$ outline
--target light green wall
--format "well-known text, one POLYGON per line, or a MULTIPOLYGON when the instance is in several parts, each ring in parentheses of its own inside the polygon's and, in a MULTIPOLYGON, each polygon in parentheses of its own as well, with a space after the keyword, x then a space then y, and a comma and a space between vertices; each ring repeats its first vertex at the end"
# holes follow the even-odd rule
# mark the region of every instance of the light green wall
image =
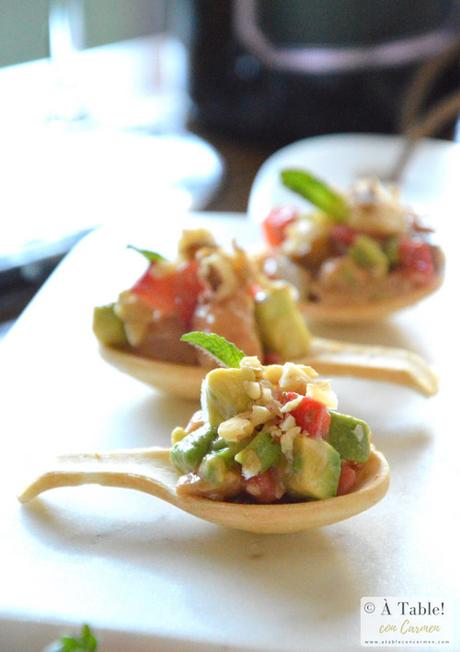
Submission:
MULTIPOLYGON (((149 34, 160 31, 164 25, 164 8, 166 0, 85 0, 86 43, 88 47, 149 34)), ((48 0, 0 0, 0 67, 48 56, 48 31, 47 22, 48 0)))
POLYGON ((149 34, 160 31, 164 26, 164 5, 170 0, 86 0, 86 30, 88 47, 149 34))
POLYGON ((47 50, 47 0, 0 0, 0 66, 8 65, 46 56, 47 50))

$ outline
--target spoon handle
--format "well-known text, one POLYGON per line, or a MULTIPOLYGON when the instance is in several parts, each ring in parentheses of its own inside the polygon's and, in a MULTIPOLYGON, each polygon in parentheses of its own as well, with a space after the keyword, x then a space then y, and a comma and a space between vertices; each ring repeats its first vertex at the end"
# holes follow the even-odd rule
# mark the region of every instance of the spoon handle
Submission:
POLYGON ((412 352, 402 349, 390 347, 363 345, 315 337, 305 362, 313 367, 322 375, 349 376, 367 379, 385 381, 410 387, 427 396, 433 396, 438 391, 438 380, 436 375, 427 363, 418 355, 412 352))
POLYGON ((61 455, 49 464, 44 471, 40 472, 35 478, 18 496, 19 501, 25 503, 31 500, 43 492, 53 488, 89 484, 96 484, 108 486, 133 489, 151 494, 173 503, 175 494, 174 488, 177 481, 177 476, 169 461, 169 449, 159 448, 142 448, 130 450, 120 450, 107 453, 80 453, 61 455))

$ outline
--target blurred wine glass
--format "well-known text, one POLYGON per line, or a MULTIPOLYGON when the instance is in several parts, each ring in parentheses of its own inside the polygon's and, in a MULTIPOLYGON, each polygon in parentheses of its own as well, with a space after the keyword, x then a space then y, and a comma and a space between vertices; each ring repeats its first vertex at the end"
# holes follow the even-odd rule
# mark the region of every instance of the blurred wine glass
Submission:
POLYGON ((110 75, 85 66, 85 4, 83 0, 49 0, 49 44, 50 58, 55 80, 56 93, 49 115, 49 122, 72 129, 76 128, 94 132, 96 139, 100 132, 109 130, 143 139, 142 148, 144 152, 150 143, 152 155, 152 168, 163 188, 171 188, 185 208, 198 209, 206 205, 219 185, 223 174, 223 163, 216 150, 205 141, 187 131, 186 122, 190 104, 187 88, 187 58, 185 47, 175 38, 170 26, 174 18, 171 14, 176 10, 176 4, 158 0, 156 7, 160 33, 155 36, 155 47, 153 60, 149 62, 151 69, 149 88, 140 88, 141 84, 126 84, 113 68, 110 75))
POLYGON ((48 28, 49 38, 49 53, 55 80, 56 93, 52 100, 51 112, 49 116, 50 120, 61 120, 69 124, 75 121, 87 120, 89 116, 83 103, 78 83, 78 53, 84 48, 84 6, 82 0, 49 0, 48 28))
POLYGON ((185 49, 168 27, 168 13, 172 4, 158 0, 159 35, 87 49, 85 39, 85 2, 81 0, 49 0, 49 67, 43 62, 23 66, 30 71, 27 91, 3 123, 0 165, 3 187, 0 199, 0 209, 4 218, 0 224, 0 322, 2 294, 21 278, 38 284, 52 266, 84 235, 98 225, 112 225, 116 228, 137 222, 152 224, 152 238, 161 235, 161 219, 173 220, 180 212, 204 208, 219 186, 223 173, 223 163, 218 153, 206 141, 186 131, 186 120, 189 106, 185 49))

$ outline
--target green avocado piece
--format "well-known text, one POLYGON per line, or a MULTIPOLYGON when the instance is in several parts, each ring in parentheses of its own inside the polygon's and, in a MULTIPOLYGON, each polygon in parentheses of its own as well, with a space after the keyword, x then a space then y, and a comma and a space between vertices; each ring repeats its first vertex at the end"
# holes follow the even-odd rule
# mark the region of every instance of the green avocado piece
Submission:
POLYGON ((342 261, 340 266, 336 273, 338 277, 348 285, 353 288, 357 288, 362 282, 362 269, 349 257, 345 256, 342 261))
POLYGON ((105 345, 117 345, 121 346, 128 343, 122 320, 116 314, 114 310, 115 303, 96 307, 93 312, 93 331, 99 341, 105 345))
POLYGON ((212 443, 211 448, 212 451, 216 451, 220 450, 229 446, 228 442, 224 439, 222 437, 218 436, 212 443))
POLYGON ((359 235, 350 247, 348 253, 353 260, 360 266, 371 269, 377 276, 383 276, 388 272, 389 261, 387 257, 376 240, 366 235, 359 235))
POLYGON ((330 411, 331 419, 327 440, 338 452, 342 458, 360 463, 368 460, 370 453, 370 437, 371 433, 368 424, 363 420, 347 415, 332 411, 330 411))
POLYGON ((255 315, 265 350, 279 354, 285 361, 303 357, 307 354, 311 343, 311 335, 302 317, 291 289, 288 285, 277 285, 263 293, 260 298, 256 296, 255 307, 255 315))
POLYGON ((223 482, 227 471, 231 466, 235 464, 235 455, 248 443, 244 441, 242 442, 237 442, 222 447, 216 448, 214 443, 211 450, 203 459, 200 465, 198 473, 202 478, 211 483, 217 485, 223 482))
POLYGON ((269 432, 261 430, 251 441, 248 445, 235 455, 235 460, 243 466, 243 475, 250 477, 266 471, 279 462, 281 454, 281 447, 279 443, 274 440, 269 432))
POLYGON ((226 471, 234 461, 234 454, 228 446, 217 451, 213 451, 204 456, 199 468, 198 473, 204 480, 217 485, 223 482, 226 471))
POLYGON ((197 470, 203 458, 209 450, 214 439, 217 435, 217 431, 208 424, 204 425, 192 432, 172 446, 170 453, 171 461, 176 468, 182 473, 186 473, 197 470))
POLYGON ((399 254, 399 239, 394 236, 387 239, 384 244, 384 252, 387 257, 390 266, 394 266, 398 264, 400 259, 399 254))
POLYGON ((254 374, 252 370, 244 368, 217 368, 210 371, 203 382, 201 390, 201 405, 205 419, 210 425, 216 427, 222 422, 234 416, 239 413, 250 409, 253 402, 246 393, 243 382, 248 381, 254 381, 254 374))
POLYGON ((285 476, 285 481, 288 492, 292 495, 298 497, 308 497, 320 499, 336 496, 341 470, 341 461, 339 453, 328 443, 322 439, 318 440, 300 434, 294 441, 293 448, 293 463, 292 470, 285 476))

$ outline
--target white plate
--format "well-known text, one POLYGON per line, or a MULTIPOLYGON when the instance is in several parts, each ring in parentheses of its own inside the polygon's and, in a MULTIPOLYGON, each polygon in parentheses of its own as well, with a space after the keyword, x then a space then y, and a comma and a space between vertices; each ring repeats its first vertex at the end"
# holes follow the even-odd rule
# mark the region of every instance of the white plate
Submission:
MULTIPOLYGON (((402 139, 397 136, 358 134, 339 134, 315 137, 295 142, 281 149, 268 158, 260 168, 253 183, 248 204, 248 215, 259 223, 273 207, 288 204, 304 210, 310 204, 282 186, 279 180, 279 173, 283 168, 293 166, 304 168, 339 188, 346 188, 356 177, 368 175, 383 176, 389 173, 402 147, 402 139)), ((420 143, 408 165, 401 184, 402 196, 409 202, 424 206, 430 206, 453 202, 458 203, 458 180, 460 169, 460 145, 440 140, 426 139, 420 143)))
MULTIPOLYGON (((458 398, 458 377, 451 352, 458 350, 458 329, 446 299, 459 296, 454 278, 433 298, 378 328, 345 330, 347 338, 406 345, 434 360, 442 375, 442 391, 429 401, 406 389, 361 381, 336 380, 342 410, 367 418, 374 428, 376 445, 387 455, 392 468, 392 482, 388 495, 370 511, 336 525, 299 535, 265 536, 228 531, 198 520, 144 494, 95 486, 56 490, 22 508, 15 499, 18 476, 39 455, 71 450, 87 450, 167 444, 171 427, 186 420, 196 404, 164 397, 112 369, 100 359, 90 329, 92 305, 109 300, 143 268, 144 262, 124 246, 128 242, 170 252, 181 223, 206 225, 218 233, 251 243, 256 227, 241 216, 199 215, 179 221, 165 214, 155 224, 129 225, 115 233, 100 229, 83 240, 62 264, 0 346, 0 431, 2 435, 2 470, 0 474, 0 651, 39 650, 58 633, 88 621, 102 637, 101 652, 229 650, 344 652, 359 651, 360 596, 437 596, 453 609, 458 598, 458 464, 460 443, 454 409, 458 398)), ((460 268, 460 257, 453 255, 452 271, 460 268)))
POLYGON ((85 127, 70 129, 51 127, 17 133, 14 129, 5 134, 0 122, 0 175, 3 187, 0 197, 0 214, 6 217, 0 221, 0 270, 36 262, 48 256, 63 255, 86 232, 99 225, 116 225, 124 222, 127 216, 149 216, 152 220, 168 206, 184 209, 200 209, 207 205, 221 182, 224 169, 223 161, 215 149, 201 138, 189 133, 156 135, 108 129, 85 127))

